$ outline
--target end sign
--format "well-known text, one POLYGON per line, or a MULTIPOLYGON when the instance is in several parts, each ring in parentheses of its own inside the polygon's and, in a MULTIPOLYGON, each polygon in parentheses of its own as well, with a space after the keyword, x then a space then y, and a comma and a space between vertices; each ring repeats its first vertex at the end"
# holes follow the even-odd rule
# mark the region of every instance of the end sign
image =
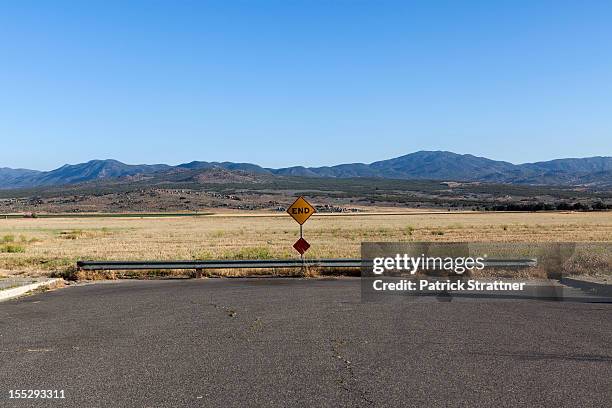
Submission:
POLYGON ((316 212, 315 208, 310 204, 301 196, 287 209, 287 213, 293 217, 300 225, 304 224, 310 216, 316 212))

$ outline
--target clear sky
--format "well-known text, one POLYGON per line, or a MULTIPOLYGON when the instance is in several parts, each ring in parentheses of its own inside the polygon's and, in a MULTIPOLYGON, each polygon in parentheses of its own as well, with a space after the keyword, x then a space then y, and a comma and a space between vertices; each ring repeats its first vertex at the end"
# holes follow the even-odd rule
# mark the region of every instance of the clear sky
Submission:
POLYGON ((47 1, 1 0, 0 5, 0 167, 20 167, 44 170, 97 158, 113 158, 129 163, 179 163, 195 160, 252 162, 271 167, 367 162, 394 157, 419 150, 449 150, 518 163, 564 157, 612 155, 612 1, 384 1, 313 0, 131 1, 47 1))

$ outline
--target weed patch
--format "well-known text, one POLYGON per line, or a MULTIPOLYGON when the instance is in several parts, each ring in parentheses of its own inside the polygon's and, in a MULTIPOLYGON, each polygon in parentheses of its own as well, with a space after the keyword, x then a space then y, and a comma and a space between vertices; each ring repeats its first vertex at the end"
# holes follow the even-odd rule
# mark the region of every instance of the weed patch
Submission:
POLYGON ((15 236, 11 234, 7 235, 4 235, 0 241, 2 243, 11 243, 15 241, 15 236))
POLYGON ((226 252, 223 257, 225 259, 250 260, 253 259, 273 259, 274 257, 269 248, 263 247, 246 247, 236 251, 230 252, 226 252))
POLYGON ((25 252, 25 248, 23 245, 6 243, 2 245, 0 245, 0 252, 3 253, 23 253, 25 252))

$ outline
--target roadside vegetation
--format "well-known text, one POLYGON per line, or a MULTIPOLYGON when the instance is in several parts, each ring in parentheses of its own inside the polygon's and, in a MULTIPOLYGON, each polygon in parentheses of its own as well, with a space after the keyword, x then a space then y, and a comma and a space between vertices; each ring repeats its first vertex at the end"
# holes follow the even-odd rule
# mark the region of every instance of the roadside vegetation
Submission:
POLYGON ((26 246, 33 243, 38 242, 38 239, 34 238, 27 239, 23 234, 16 238, 14 234, 8 234, 1 237, 0 242, 0 253, 10 253, 8 254, 17 253, 24 253, 26 250, 26 246))
MULTIPOLYGON (((0 219, 0 274, 47 275, 54 274, 80 278, 74 266, 77 260, 159 260, 300 258, 292 247, 299 235, 299 226, 284 213, 237 213, 202 217, 116 218, 70 218, 0 219)), ((586 242, 609 242, 612 235, 612 212, 527 213, 423 213, 414 212, 401 215, 369 214, 358 214, 331 216, 315 215, 304 227, 304 237, 312 245, 305 258, 360 258, 360 246, 362 241, 519 242, 579 241, 586 242)), ((146 274, 152 277, 159 277, 190 274, 190 271, 157 271, 146 274)), ((139 272, 121 274, 100 274, 99 278, 126 276, 138 276, 139 272)), ((291 274, 297 271, 274 271, 274 273, 291 274)), ((231 271, 214 272, 220 276, 231 271)), ((314 275, 326 271, 309 271, 314 275)))

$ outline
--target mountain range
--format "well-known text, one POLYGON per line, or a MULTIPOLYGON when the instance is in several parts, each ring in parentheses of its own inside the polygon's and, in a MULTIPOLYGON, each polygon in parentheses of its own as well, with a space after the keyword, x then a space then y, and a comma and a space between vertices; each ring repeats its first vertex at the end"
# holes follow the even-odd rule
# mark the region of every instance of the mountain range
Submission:
POLYGON ((152 175, 163 180, 165 175, 174 177, 182 172, 206 172, 212 169, 224 169, 229 177, 234 172, 276 176, 311 177, 413 179, 542 185, 570 185, 612 188, 612 157, 569 158, 516 165, 508 162, 493 160, 468 154, 459 154, 443 151, 420 151, 392 159, 374 162, 369 164, 355 163, 321 167, 307 167, 299 166, 275 169, 266 168, 250 163, 218 162, 195 161, 174 166, 163 164, 141 165, 130 165, 114 160, 96 160, 74 165, 66 165, 51 171, 41 171, 22 169, 0 168, 0 189, 6 189, 54 186, 120 178, 140 177, 152 175))

